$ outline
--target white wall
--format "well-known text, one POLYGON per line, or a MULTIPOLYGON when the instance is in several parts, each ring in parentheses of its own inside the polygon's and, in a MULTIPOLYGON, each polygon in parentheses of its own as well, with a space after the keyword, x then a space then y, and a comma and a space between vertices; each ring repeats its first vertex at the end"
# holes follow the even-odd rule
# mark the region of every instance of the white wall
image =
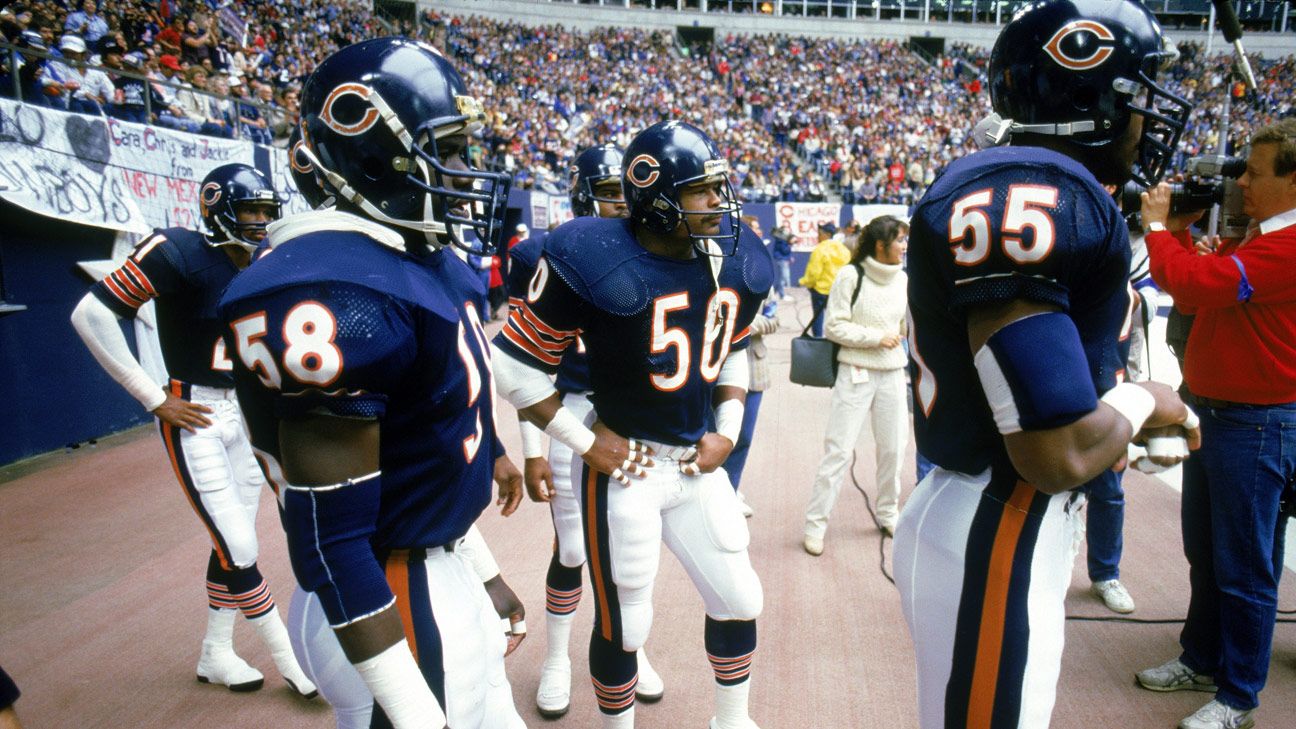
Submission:
MULTIPOLYGON (((948 42, 964 42, 990 48, 998 33, 998 27, 991 24, 979 24, 858 19, 783 16, 779 17, 750 14, 708 13, 616 7, 611 4, 620 0, 610 0, 603 6, 541 0, 418 0, 419 8, 428 7, 456 15, 479 15, 531 25, 558 24, 575 28, 614 26, 672 29, 678 26, 714 27, 719 33, 756 34, 779 33, 804 36, 858 38, 908 38, 912 36, 944 37, 948 42)), ((1247 51, 1274 58, 1296 53, 1296 34, 1252 33, 1243 38, 1247 51)), ((1207 33, 1169 28, 1165 32, 1176 41, 1207 42, 1207 33)), ((1217 53, 1225 48, 1223 36, 1216 32, 1211 45, 1217 53)))

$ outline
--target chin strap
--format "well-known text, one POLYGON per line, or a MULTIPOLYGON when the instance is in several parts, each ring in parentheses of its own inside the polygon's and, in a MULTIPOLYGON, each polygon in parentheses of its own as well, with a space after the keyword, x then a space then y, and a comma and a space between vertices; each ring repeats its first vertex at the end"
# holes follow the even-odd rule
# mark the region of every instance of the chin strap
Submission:
POLYGON ((1094 131, 1097 125, 1091 120, 1052 124, 1021 124, 993 112, 976 124, 971 132, 974 142, 982 149, 998 146, 1008 143, 1013 133, 1028 133, 1055 136, 1069 136, 1094 131))

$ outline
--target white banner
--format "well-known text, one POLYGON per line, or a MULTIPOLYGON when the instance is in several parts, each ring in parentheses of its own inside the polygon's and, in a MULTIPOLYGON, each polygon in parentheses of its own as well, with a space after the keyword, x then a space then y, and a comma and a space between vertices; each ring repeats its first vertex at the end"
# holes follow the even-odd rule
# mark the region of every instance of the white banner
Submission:
MULTIPOLYGON (((254 164, 255 148, 250 142, 212 138, 117 120, 56 111, 0 98, 0 198, 38 214, 92 226, 143 234, 157 228, 176 226, 201 229, 197 193, 200 180, 215 167, 229 163, 254 164)), ((272 178, 285 204, 284 214, 306 209, 288 173, 286 151, 269 148, 272 178)))
POLYGON ((775 204, 776 225, 791 231, 793 248, 807 250, 813 248, 818 242, 818 225, 825 223, 838 224, 840 219, 841 205, 837 203, 805 203, 783 202, 775 204))
POLYGON ((862 225, 866 225, 875 218, 886 215, 894 217, 902 221, 909 222, 908 207, 901 204, 866 204, 852 206, 852 219, 859 221, 862 225))

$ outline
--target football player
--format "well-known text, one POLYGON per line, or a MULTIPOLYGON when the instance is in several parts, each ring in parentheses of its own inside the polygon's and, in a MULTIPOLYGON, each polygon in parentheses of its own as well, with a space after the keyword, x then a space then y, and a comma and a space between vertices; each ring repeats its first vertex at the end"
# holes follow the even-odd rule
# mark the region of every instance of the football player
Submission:
POLYGON ((289 621, 305 645, 303 657, 342 726, 444 727, 515 727, 520 725, 502 663, 506 645, 493 604, 460 544, 490 499, 492 477, 499 479, 508 514, 521 498, 521 479, 495 435, 490 349, 481 327, 476 276, 448 247, 489 255, 499 233, 508 192, 508 176, 471 169, 466 162, 467 137, 481 127, 486 115, 451 64, 430 46, 406 39, 380 38, 343 48, 322 61, 303 87, 302 144, 298 148, 337 207, 286 218, 270 230, 271 251, 231 284, 220 304, 252 439, 278 489, 295 574, 307 592, 306 604, 294 606, 289 621))
POLYGON ((158 229, 137 246, 124 265, 95 284, 71 314, 73 325, 101 367, 155 416, 172 466, 194 511, 211 537, 213 548, 207 565, 208 624, 197 669, 197 680, 224 685, 234 691, 254 691, 263 685, 263 675, 234 653, 233 625, 239 610, 256 627, 286 681, 300 694, 312 699, 317 690, 300 670, 269 588, 257 567, 256 515, 265 479, 251 449, 233 388, 232 369, 215 308, 220 295, 265 237, 267 224, 279 217, 279 198, 266 176, 244 163, 218 166, 203 179, 199 189, 200 212, 208 233, 179 228, 158 229), (132 354, 117 320, 134 318, 140 306, 155 299, 159 339, 169 385, 159 388, 132 354))
MULTIPOLYGON (((519 415, 523 437, 525 482, 532 499, 549 503, 557 540, 546 577, 546 625, 548 648, 536 697, 537 708, 546 719, 564 715, 569 708, 571 675, 568 647, 572 622, 582 594, 581 566, 586 562, 579 503, 571 485, 572 449, 558 440, 551 441, 548 461, 543 455, 541 430, 519 415)), ((621 164, 623 151, 610 143, 579 152, 572 164, 570 196, 572 211, 576 217, 627 218, 628 212, 621 189, 621 164)), ((565 350, 556 375, 556 387, 564 405, 578 418, 583 418, 593 409, 589 399, 590 378, 582 341, 578 337, 575 346, 565 350)), ((532 237, 511 248, 508 280, 511 308, 521 307, 542 251, 541 240, 532 237)), ((638 677, 636 699, 648 702, 658 701, 664 693, 663 683, 641 648, 637 651, 638 677)))
POLYGON ((1156 84, 1157 71, 1174 56, 1151 12, 1132 0, 1052 0, 1027 6, 1003 28, 992 53, 989 73, 994 114, 977 129, 987 141, 1012 145, 980 151, 951 164, 913 211, 909 255, 912 362, 917 448, 938 466, 917 487, 898 520, 895 548, 896 580, 917 656, 921 727, 1048 727, 1055 696, 1063 642, 1064 604, 1079 532, 1075 514, 1083 500, 1074 489, 1122 462, 1131 439, 1159 435, 1178 443, 1180 458, 1200 441, 1195 419, 1171 389, 1158 383, 1116 383, 1124 361, 1120 339, 1131 323, 1127 275, 1131 256, 1127 227, 1108 190, 1135 175, 1145 185, 1162 177, 1191 107, 1156 84))
POLYGON ((572 484, 578 486, 585 545, 597 604, 589 654, 592 678, 605 727, 633 727, 638 648, 644 645, 652 622, 652 593, 662 541, 677 556, 701 594, 706 608, 705 643, 716 680, 716 710, 711 729, 752 729, 748 711, 749 678, 763 593, 747 554, 749 535, 736 495, 720 467, 739 436, 747 377, 748 327, 772 283, 772 262, 758 238, 741 225, 727 162, 706 134, 685 122, 658 122, 637 135, 623 154, 621 180, 630 219, 576 218, 551 233, 523 300, 493 343, 499 389, 528 419, 581 457, 572 463, 572 484), (594 412, 582 419, 565 406, 549 378, 578 337, 585 344, 594 412))

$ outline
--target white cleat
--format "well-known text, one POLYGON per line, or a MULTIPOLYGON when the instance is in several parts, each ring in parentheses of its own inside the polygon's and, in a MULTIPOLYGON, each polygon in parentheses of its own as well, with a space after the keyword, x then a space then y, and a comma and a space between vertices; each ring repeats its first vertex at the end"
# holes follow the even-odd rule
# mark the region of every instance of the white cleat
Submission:
POLYGON ((638 681, 636 687, 636 700, 647 703, 654 703, 661 700, 664 693, 664 683, 662 679, 649 662, 642 648, 637 651, 636 655, 638 670, 638 681))
POLYGON ((545 719, 556 719, 566 714, 570 706, 571 666, 569 659, 551 659, 545 659, 536 696, 536 704, 539 712, 545 719))
POLYGON ((264 676, 260 672, 234 653, 230 646, 219 646, 204 642, 196 673, 198 682, 223 685, 236 692, 248 692, 260 689, 264 682, 264 676))
POLYGON ((285 671, 281 669, 281 674, 288 685, 299 695, 303 698, 308 700, 313 699, 318 696, 319 692, 315 685, 294 662, 290 670, 285 671))

